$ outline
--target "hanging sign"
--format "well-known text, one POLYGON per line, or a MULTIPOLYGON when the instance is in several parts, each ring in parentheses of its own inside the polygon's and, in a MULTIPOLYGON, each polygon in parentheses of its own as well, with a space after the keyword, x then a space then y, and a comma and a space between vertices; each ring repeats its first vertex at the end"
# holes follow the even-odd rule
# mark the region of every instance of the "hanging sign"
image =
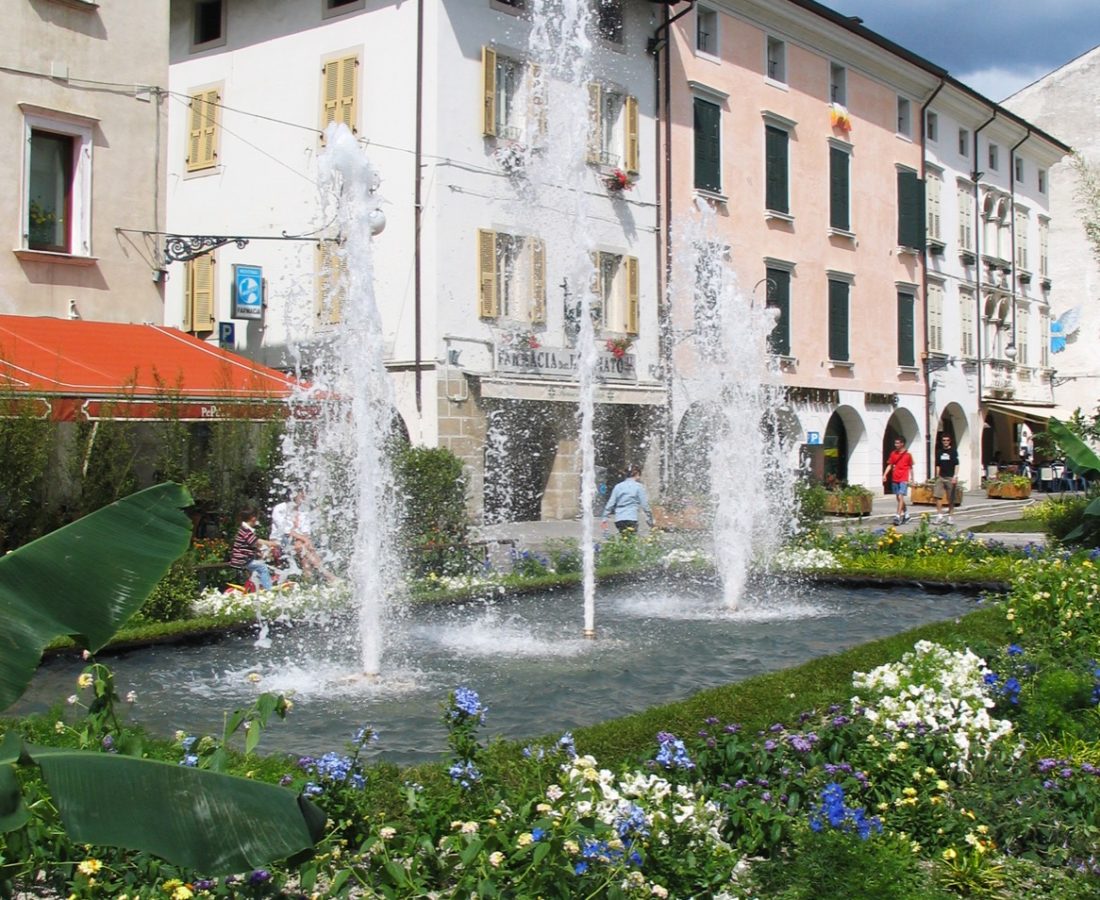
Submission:
POLYGON ((243 319, 260 320, 263 316, 263 286, 262 267, 236 264, 234 268, 234 318, 243 319))

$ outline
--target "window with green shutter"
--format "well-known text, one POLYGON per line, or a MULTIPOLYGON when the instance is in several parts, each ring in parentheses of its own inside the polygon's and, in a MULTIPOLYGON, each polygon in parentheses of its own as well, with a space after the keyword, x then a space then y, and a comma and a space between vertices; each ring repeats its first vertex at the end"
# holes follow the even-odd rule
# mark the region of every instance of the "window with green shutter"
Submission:
POLYGON ((830 227, 843 231, 851 231, 850 210, 850 153, 838 147, 830 147, 830 227))
POLYGON ((696 96, 694 103, 694 188, 720 193, 721 187, 720 120, 720 106, 696 96))
POLYGON ((899 292, 897 298, 898 365, 904 367, 913 367, 915 363, 914 328, 914 314, 915 298, 913 294, 906 292, 899 292))
POLYGON ((848 282, 829 278, 828 287, 828 351, 830 361, 849 361, 849 294, 850 286, 848 282))
POLYGON ((766 145, 765 149, 766 167, 766 209, 786 214, 790 213, 788 181, 789 135, 786 130, 768 124, 765 128, 766 145))
POLYGON ((778 313, 774 327, 769 337, 769 348, 772 353, 781 356, 790 356, 791 349, 790 338, 790 272, 784 269, 766 268, 767 306, 776 309, 778 313))
POLYGON ((925 232, 924 185, 915 172, 900 169, 897 176, 898 222, 898 242, 899 246, 916 250, 923 250, 925 246, 925 232))

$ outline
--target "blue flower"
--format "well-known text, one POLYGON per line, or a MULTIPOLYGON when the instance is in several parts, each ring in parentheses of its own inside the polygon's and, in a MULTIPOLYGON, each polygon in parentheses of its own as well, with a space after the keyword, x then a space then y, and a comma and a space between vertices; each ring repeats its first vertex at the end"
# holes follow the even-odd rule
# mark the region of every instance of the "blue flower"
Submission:
POLYGON ((531 835, 534 842, 540 841, 545 835, 545 830, 537 827, 532 829, 531 835))
POLYGON ((447 717, 454 721, 466 717, 477 719, 480 723, 484 723, 488 708, 482 706, 478 694, 471 689, 464 687, 457 687, 451 695, 447 717))
POLYGON ((199 762, 199 757, 195 754, 185 754, 184 758, 180 761, 179 765, 189 767, 197 767, 199 762))
POLYGON ((1020 645, 1014 643, 1009 645, 1006 652, 1010 656, 1017 656, 1023 654, 1024 650, 1020 645))
POLYGON ((855 831, 862 840, 866 840, 873 831, 881 833, 882 827, 880 820, 876 817, 867 817, 862 807, 854 808, 846 806, 844 802, 845 795, 843 786, 831 781, 820 793, 821 805, 811 809, 810 824, 812 831, 821 832, 827 822, 830 827, 847 832, 855 831))
POLYGON ((667 769, 693 769, 695 765, 688 755, 683 741, 678 739, 675 735, 668 732, 658 732, 657 737, 659 749, 654 761, 667 769))
POLYGON ((453 783, 456 783, 464 789, 468 789, 481 779, 482 775, 475 765, 472 761, 461 761, 453 763, 448 770, 453 783))
POLYGON ((588 863, 582 860, 577 862, 574 867, 574 873, 577 875, 582 875, 586 873, 588 868, 588 863))

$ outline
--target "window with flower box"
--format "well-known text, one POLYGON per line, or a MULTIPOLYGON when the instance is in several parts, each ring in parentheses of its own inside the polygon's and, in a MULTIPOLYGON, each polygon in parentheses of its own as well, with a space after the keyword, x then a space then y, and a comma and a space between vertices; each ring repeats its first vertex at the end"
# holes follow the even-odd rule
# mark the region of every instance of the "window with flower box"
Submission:
POLYGON ((496 318, 516 322, 542 324, 546 317, 545 246, 540 238, 489 229, 478 229, 478 289, 479 315, 483 318, 496 318))

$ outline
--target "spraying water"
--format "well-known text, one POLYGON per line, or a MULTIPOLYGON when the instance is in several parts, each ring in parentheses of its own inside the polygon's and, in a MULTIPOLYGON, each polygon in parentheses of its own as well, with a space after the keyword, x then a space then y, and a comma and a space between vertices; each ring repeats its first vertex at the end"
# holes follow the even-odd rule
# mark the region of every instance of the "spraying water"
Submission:
MULTIPOLYGON (((347 576, 359 609, 358 627, 362 673, 374 676, 381 671, 385 622, 390 586, 394 584, 392 478, 387 451, 394 406, 392 385, 384 365, 385 354, 383 330, 373 287, 372 224, 376 222, 378 180, 359 144, 345 126, 332 124, 326 131, 326 148, 318 160, 323 220, 334 239, 323 245, 323 298, 321 320, 339 324, 312 345, 305 386, 291 400, 291 416, 284 448, 287 482, 307 492, 326 556, 347 560, 347 576)), ((302 348, 295 348, 301 366, 302 348)))
POLYGON ((759 297, 740 292, 725 246, 719 242, 714 210, 700 199, 694 214, 678 224, 677 262, 670 290, 682 298, 681 305, 693 311, 693 326, 689 331, 696 359, 708 367, 704 376, 683 378, 679 388, 703 412, 700 421, 707 471, 691 471, 690 459, 684 476, 709 480, 716 565, 723 580, 725 603, 733 609, 740 603, 752 566, 766 566, 795 523, 794 479, 789 466, 790 445, 785 438, 782 418, 785 402, 774 359, 768 352, 768 338, 775 324, 775 311, 766 305, 766 282, 759 297))

